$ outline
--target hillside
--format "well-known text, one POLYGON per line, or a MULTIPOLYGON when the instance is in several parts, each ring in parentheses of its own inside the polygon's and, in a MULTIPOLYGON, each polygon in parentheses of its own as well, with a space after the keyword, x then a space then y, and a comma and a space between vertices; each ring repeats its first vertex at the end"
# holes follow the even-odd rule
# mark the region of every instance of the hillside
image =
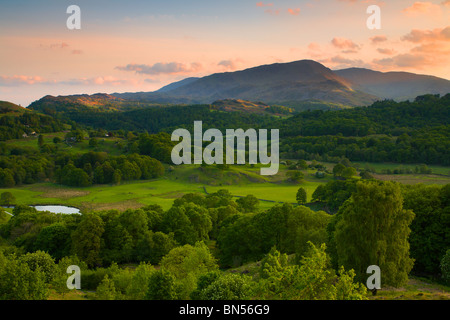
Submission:
POLYGON ((450 81, 432 76, 415 74, 404 72, 389 72, 385 73, 361 68, 352 68, 334 71, 336 74, 348 80, 354 88, 385 99, 393 99, 397 101, 401 101, 413 99, 419 95, 428 94, 437 94, 444 95, 450 92, 450 81))
POLYGON ((28 109, 37 111, 52 115, 63 112, 77 112, 85 110, 94 110, 97 112, 124 111, 134 109, 155 106, 153 104, 124 99, 112 95, 101 93, 90 95, 84 94, 80 95, 60 96, 55 97, 48 95, 32 103, 28 107, 28 109))
POLYGON ((280 115, 289 114, 293 112, 292 108, 288 108, 283 106, 270 106, 262 102, 253 102, 244 100, 236 99, 227 99, 223 100, 219 100, 212 103, 212 105, 216 110, 230 112, 242 112, 248 114, 267 114, 280 115))
POLYGON ((9 113, 13 114, 15 113, 20 114, 26 112, 26 109, 20 106, 10 102, 4 101, 0 101, 0 114, 4 114, 9 113))

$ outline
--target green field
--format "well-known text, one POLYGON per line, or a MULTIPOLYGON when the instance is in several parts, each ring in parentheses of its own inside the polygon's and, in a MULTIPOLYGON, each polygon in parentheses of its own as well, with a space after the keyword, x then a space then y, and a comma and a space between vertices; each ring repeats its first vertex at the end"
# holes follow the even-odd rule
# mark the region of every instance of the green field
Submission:
MULTIPOLYGON (((96 185, 85 188, 77 188, 64 186, 51 183, 42 183, 17 187, 9 189, 0 189, 0 192, 9 191, 15 196, 17 204, 32 205, 65 205, 79 208, 83 212, 116 209, 122 211, 129 209, 133 209, 152 204, 159 204, 166 210, 170 208, 174 200, 188 193, 214 193, 221 189, 227 189, 236 199, 250 194, 260 199, 260 209, 265 210, 278 203, 288 203, 295 204, 297 190, 302 186, 307 192, 308 203, 312 198, 312 194, 319 185, 334 180, 331 174, 322 179, 315 178, 315 170, 304 170, 305 179, 299 184, 286 181, 287 166, 281 165, 279 173, 274 176, 260 176, 259 171, 259 166, 232 166, 227 170, 220 170, 215 167, 203 167, 196 165, 185 165, 181 166, 167 166, 165 176, 156 180, 144 181, 132 181, 124 182, 120 185, 96 185)), ((450 183, 450 177, 441 175, 402 174, 404 175, 381 175, 376 177, 383 180, 394 180, 409 184, 417 183, 436 184, 443 184, 450 183)), ((383 168, 393 168, 388 164, 370 164, 381 170, 383 168)), ((440 166, 440 171, 444 172, 448 168, 440 166)), ((325 165, 332 168, 333 163, 325 165)), ((20 143, 30 143, 25 140, 20 143)), ((114 139, 107 142, 112 144, 114 139)), ((439 168, 432 167, 434 171, 439 168)))
POLYGON ((205 188, 208 193, 212 193, 222 189, 227 189, 235 196, 244 196, 251 194, 262 200, 269 200, 260 202, 261 209, 266 209, 280 202, 295 203, 296 194, 299 187, 304 187, 307 191, 309 201, 312 194, 319 184, 328 182, 329 178, 317 180, 309 170, 305 175, 305 180, 299 184, 285 182, 285 169, 281 170, 278 175, 269 178, 258 175, 258 168, 252 168, 248 166, 236 166, 224 171, 214 168, 202 168, 193 165, 177 167, 167 173, 165 177, 156 180, 124 182, 120 185, 98 185, 85 188, 76 188, 59 185, 52 183, 43 183, 6 189, 0 189, 0 192, 9 191, 15 196, 17 204, 32 205, 41 205, 45 204, 73 206, 79 208, 83 211, 95 211, 112 209, 125 210, 129 208, 138 208, 145 205, 158 204, 167 209, 171 207, 173 200, 182 196, 187 193, 205 193, 205 188))

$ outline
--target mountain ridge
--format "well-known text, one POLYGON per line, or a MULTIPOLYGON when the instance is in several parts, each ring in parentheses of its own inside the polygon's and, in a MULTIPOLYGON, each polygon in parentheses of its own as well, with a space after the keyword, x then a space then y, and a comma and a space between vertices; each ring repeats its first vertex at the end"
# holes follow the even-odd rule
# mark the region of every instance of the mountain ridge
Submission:
POLYGON ((314 60, 299 60, 294 62, 268 64, 231 72, 216 73, 200 78, 191 77, 172 83, 152 92, 134 92, 87 95, 59 96, 57 97, 47 96, 38 101, 31 104, 30 108, 60 108, 64 104, 69 104, 73 107, 90 108, 96 108, 113 111, 146 106, 179 104, 211 104, 216 101, 229 100, 258 101, 268 105, 280 105, 298 110, 331 109, 339 109, 351 107, 371 105, 374 101, 389 99, 398 101, 411 100, 418 96, 426 94, 437 94, 444 95, 450 92, 450 81, 442 78, 405 72, 383 72, 360 68, 353 68, 333 70, 314 60))

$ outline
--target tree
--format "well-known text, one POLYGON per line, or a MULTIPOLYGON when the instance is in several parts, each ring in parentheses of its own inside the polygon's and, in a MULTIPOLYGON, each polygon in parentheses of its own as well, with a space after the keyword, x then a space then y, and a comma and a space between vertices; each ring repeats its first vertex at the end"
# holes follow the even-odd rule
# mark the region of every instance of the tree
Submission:
MULTIPOLYGON (((27 263, 16 258, 14 254, 5 259, 3 267, 0 270, 0 300, 47 300, 49 292, 48 286, 45 282, 45 274, 38 268, 35 270, 31 270, 27 263)), ((0 262, 4 256, 0 250, 0 262)))
POLYGON ((197 286, 196 288, 190 295, 191 300, 202 300, 204 297, 204 290, 209 286, 221 276, 221 272, 216 270, 215 271, 211 271, 205 274, 200 275, 197 282, 197 286))
POLYGON ((16 204, 15 203, 16 199, 12 193, 10 192, 2 192, 0 196, 0 205, 4 206, 8 206, 16 204))
POLYGON ((174 232, 174 239, 181 244, 194 244, 198 241, 207 240, 209 232, 212 230, 212 225, 211 218, 206 208, 192 203, 185 203, 184 205, 178 206, 174 206, 166 212, 164 214, 162 222, 162 231, 166 233, 174 232))
POLYGON ((308 166, 305 160, 300 160, 297 162, 297 166, 300 168, 298 169, 305 170, 309 167, 308 166))
POLYGON ((366 170, 362 170, 364 171, 361 171, 360 175, 362 179, 369 180, 374 178, 370 173, 370 172, 366 170))
POLYGON ((323 211, 314 211, 309 208, 302 206, 300 206, 293 209, 291 213, 287 216, 286 227, 286 231, 282 234, 280 249, 289 254, 294 253, 298 263, 300 259, 306 253, 310 246, 309 243, 313 243, 314 245, 319 246, 327 241, 327 228, 332 216, 323 211))
POLYGON ((96 299, 99 300, 115 300, 116 296, 116 291, 114 283, 112 279, 110 279, 108 275, 105 275, 105 277, 97 288, 96 293, 96 299))
POLYGON ((341 176, 346 179, 350 179, 357 174, 357 172, 355 168, 351 167, 347 167, 342 171, 341 176))
MULTIPOLYGON (((82 272, 88 269, 87 265, 83 262, 76 256, 65 256, 58 262, 56 266, 56 270, 53 277, 53 281, 51 283, 52 289, 53 289, 64 297, 65 294, 71 291, 67 287, 67 280, 69 275, 67 272, 67 267, 74 265, 79 266, 81 271, 82 272)), ((82 285, 83 287, 83 282, 82 285)))
POLYGON ((39 135, 38 138, 38 144, 39 148, 42 148, 45 142, 44 139, 43 135, 39 135))
POLYGON ((162 268, 171 272, 174 276, 178 285, 178 297, 181 299, 188 299, 191 293, 195 288, 199 275, 219 269, 214 258, 211 254, 207 246, 203 242, 198 242, 195 246, 187 245, 181 247, 177 247, 173 249, 162 259, 160 264, 162 268))
POLYGON ((301 187, 301 188, 298 189, 296 197, 297 203, 300 205, 306 204, 307 202, 307 193, 305 189, 301 187))
POLYGON ((170 271, 163 269, 159 269, 152 273, 149 279, 148 285, 148 289, 146 294, 145 299, 150 300, 177 300, 177 293, 176 289, 175 278, 170 271))
POLYGON ((236 200, 236 204, 237 203, 240 210, 241 211, 247 213, 253 212, 257 212, 259 207, 259 200, 253 195, 248 195, 245 197, 243 197, 236 200))
POLYGON ((286 174, 288 178, 288 180, 295 183, 299 183, 304 179, 304 175, 301 171, 297 170, 289 170, 286 174))
POLYGON ((38 235, 34 246, 36 250, 39 250, 47 252, 54 258, 58 260, 69 254, 71 244, 70 231, 63 223, 55 223, 53 224, 42 228, 38 235))
POLYGON ((89 141, 89 146, 92 148, 94 148, 98 146, 98 140, 95 138, 91 138, 89 141))
POLYGON ((443 280, 447 283, 450 284, 450 249, 448 249, 445 255, 442 257, 440 266, 443 280))
POLYGON ((393 182, 371 181, 366 183, 358 182, 357 190, 348 201, 344 203, 339 212, 340 218, 336 225, 334 236, 338 258, 338 264, 344 266, 347 270, 354 269, 356 273, 356 278, 360 281, 364 281, 367 276, 366 271, 369 266, 376 265, 382 269, 383 284, 398 287, 404 285, 408 279, 408 275, 412 268, 414 262, 409 256, 409 245, 408 238, 411 231, 409 227, 414 217, 413 211, 403 209, 403 199, 399 185, 393 182))
POLYGON ((141 262, 137 268, 136 268, 132 278, 130 284, 127 289, 126 294, 130 299, 135 300, 140 300, 144 299, 148 290, 149 280, 152 274, 155 270, 154 267, 147 263, 141 262))
POLYGON ((72 234, 72 243, 74 252, 82 261, 86 262, 89 267, 95 266, 101 263, 100 252, 102 241, 102 235, 104 231, 104 224, 101 218, 95 214, 85 214, 76 229, 72 234))
POLYGON ((10 188, 14 187, 16 183, 14 177, 14 173, 12 170, 5 168, 7 169, 4 169, 0 168, 0 188, 10 188))
POLYGON ((334 166, 333 171, 334 176, 337 177, 341 177, 343 173, 343 172, 346 168, 343 164, 339 163, 338 164, 334 166))
POLYGON ((278 250, 277 251, 275 245, 271 250, 261 262, 261 266, 259 272, 261 277, 265 279, 269 278, 273 276, 276 277, 285 270, 288 265, 288 256, 285 254, 281 254, 278 250))
POLYGON ((52 280, 56 270, 56 265, 53 258, 47 253, 42 251, 37 251, 33 253, 28 253, 23 256, 19 258, 20 261, 26 263, 32 271, 39 270, 44 273, 45 281, 49 284, 52 280))
POLYGON ((440 260, 450 246, 450 238, 446 235, 450 234, 450 206, 447 205, 450 193, 446 195, 446 190, 450 192, 450 185, 442 187, 434 185, 420 185, 403 186, 404 208, 414 211, 415 217, 411 225, 411 235, 409 240, 411 248, 411 255, 415 262, 413 271, 418 274, 427 274, 437 276, 440 272, 440 260))
POLYGON ((221 276, 200 292, 200 300, 247 300, 251 298, 252 292, 252 284, 251 279, 249 276, 234 274, 227 274, 221 276))
MULTIPOLYGON (((305 254, 301 257, 299 265, 295 264, 280 264, 278 259, 273 258, 281 255, 275 251, 272 251, 272 259, 275 263, 271 263, 277 268, 272 268, 267 276, 260 280, 256 289, 256 296, 263 298, 289 300, 362 300, 366 299, 367 291, 365 287, 359 283, 354 283, 354 274, 353 270, 346 272, 342 267, 337 275, 331 267, 325 244, 318 246, 309 243, 309 248, 305 254)), ((265 271, 270 271, 266 267, 265 271)))

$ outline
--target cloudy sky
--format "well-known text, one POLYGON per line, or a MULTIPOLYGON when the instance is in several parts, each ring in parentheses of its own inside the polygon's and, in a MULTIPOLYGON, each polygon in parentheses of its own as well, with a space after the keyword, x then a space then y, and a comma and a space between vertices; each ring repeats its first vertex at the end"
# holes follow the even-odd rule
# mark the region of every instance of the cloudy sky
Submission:
POLYGON ((382 71, 407 71, 450 79, 450 0, 420 1, 398 0, 393 1, 347 0, 229 0, 225 1, 209 0, 69 0, 10 1, 0 0, 0 100, 7 100, 24 106, 48 94, 54 95, 152 91, 172 82, 193 76, 198 77, 213 73, 240 70, 258 65, 307 59, 314 59, 332 69, 362 67, 382 71), (67 9, 73 3, 81 8, 81 30, 68 30, 66 23, 68 18, 67 9), (381 7, 381 30, 370 30, 366 24, 368 18, 367 9, 371 4, 381 7))

